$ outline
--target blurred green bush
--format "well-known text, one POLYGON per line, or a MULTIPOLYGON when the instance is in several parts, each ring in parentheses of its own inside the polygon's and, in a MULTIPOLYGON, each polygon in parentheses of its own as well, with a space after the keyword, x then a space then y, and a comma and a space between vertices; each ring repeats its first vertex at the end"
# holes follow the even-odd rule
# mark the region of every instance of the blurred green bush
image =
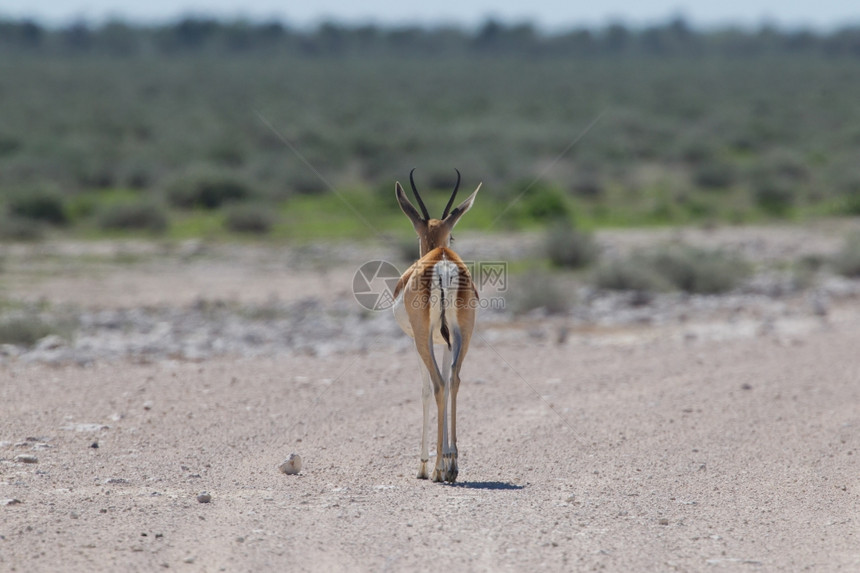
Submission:
POLYGON ((732 290, 751 274, 751 265, 740 257, 726 252, 678 245, 667 245, 653 250, 638 250, 623 258, 610 261, 598 267, 594 280, 597 287, 615 290, 626 290, 654 292, 673 289, 693 294, 717 294, 732 290))
POLYGON ((201 208, 206 209, 216 209, 227 203, 247 200, 253 196, 250 184, 227 170, 215 168, 197 168, 185 172, 168 183, 166 189, 168 199, 172 205, 185 209, 201 208))
POLYGON ((598 258, 599 250, 592 234, 578 230, 566 219, 561 219, 550 225, 547 230, 544 240, 544 248, 546 255, 553 266, 570 269, 578 269, 588 266, 598 258))
POLYGON ((169 225, 169 219, 165 207, 159 203, 148 199, 142 199, 131 202, 120 202, 106 205, 99 213, 97 217, 97 224, 99 228, 106 230, 135 230, 159 233, 166 231, 169 225))
POLYGON ((226 210, 225 223, 226 228, 232 232, 263 235, 270 232, 276 221, 275 216, 271 208, 265 205, 255 204, 229 205, 226 210))

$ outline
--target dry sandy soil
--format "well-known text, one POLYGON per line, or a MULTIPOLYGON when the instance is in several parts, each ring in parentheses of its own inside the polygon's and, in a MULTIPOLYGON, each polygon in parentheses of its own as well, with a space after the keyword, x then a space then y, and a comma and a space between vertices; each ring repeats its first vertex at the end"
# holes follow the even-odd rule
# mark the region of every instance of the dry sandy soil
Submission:
MULTIPOLYGON (((396 571, 432 567, 471 571, 712 571, 860 571, 860 434, 860 312, 844 305, 825 323, 811 323, 789 336, 685 337, 668 328, 636 327, 558 340, 529 336, 526 329, 501 337, 479 336, 465 363, 459 404, 460 474, 456 485, 444 485, 416 479, 420 425, 420 390, 416 359, 410 350, 371 340, 367 351, 318 357, 295 355, 257 359, 225 357, 203 361, 97 362, 84 366, 55 366, 11 360, 0 364, 0 571, 336 571, 396 571), (282 475, 277 466, 292 452, 305 460, 300 476, 282 475), (209 504, 196 500, 203 490, 212 495, 209 504)), ((177 283, 173 272, 149 273, 141 304, 170 294, 177 283)), ((67 276, 57 296, 87 299, 67 276)), ((122 276, 104 273, 105 284, 128 285, 122 276)), ((112 304, 135 304, 126 288, 112 304)), ((272 283, 261 283, 244 292, 266 293, 272 283)), ((194 282, 181 282, 191 299, 194 282)), ((40 293, 51 299, 50 282, 40 293)))

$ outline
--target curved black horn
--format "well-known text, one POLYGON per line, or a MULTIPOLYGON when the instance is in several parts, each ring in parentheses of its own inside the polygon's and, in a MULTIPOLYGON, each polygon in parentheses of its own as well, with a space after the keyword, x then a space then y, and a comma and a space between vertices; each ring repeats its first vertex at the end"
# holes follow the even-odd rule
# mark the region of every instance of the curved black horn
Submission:
POLYGON ((444 210, 442 217, 443 221, 448 215, 451 207, 455 199, 460 185, 461 177, 459 170, 455 168, 457 175, 457 181, 453 192, 444 210))
POLYGON ((423 214, 425 221, 429 220, 430 218, 429 214, 425 205, 419 194, 413 179, 413 175, 415 168, 410 171, 410 183, 414 194, 423 214))

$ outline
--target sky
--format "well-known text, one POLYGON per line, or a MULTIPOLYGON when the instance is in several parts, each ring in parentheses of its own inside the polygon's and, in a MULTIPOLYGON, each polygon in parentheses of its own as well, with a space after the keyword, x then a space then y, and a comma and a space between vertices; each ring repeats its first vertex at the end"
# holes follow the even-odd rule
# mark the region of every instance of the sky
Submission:
POLYGON ((710 0, 697 2, 672 0, 529 0, 478 1, 458 0, 437 0, 414 5, 398 0, 318 0, 295 2, 280 0, 156 0, 132 2, 117 0, 40 0, 33 2, 18 0, 0 0, 0 17, 33 18, 47 24, 61 24, 80 19, 96 23, 112 18, 134 21, 163 22, 187 15, 197 15, 258 20, 275 18, 296 26, 314 25, 326 19, 349 24, 367 23, 386 24, 454 24, 474 27, 490 16, 506 22, 529 21, 549 31, 584 25, 599 26, 611 21, 619 21, 629 25, 649 25, 680 15, 696 26, 709 27, 729 24, 753 27, 765 22, 793 28, 804 27, 826 30, 850 24, 860 24, 860 3, 853 0, 710 0))

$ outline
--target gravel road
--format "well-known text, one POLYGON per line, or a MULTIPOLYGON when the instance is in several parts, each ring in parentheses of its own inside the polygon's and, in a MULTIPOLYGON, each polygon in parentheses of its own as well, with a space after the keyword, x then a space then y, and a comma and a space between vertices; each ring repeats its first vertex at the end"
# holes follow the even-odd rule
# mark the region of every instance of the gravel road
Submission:
MULTIPOLYGON (((263 356, 241 352, 116 354, 58 360, 0 351, 0 571, 402 571, 434 566, 466 571, 860 571, 860 467, 860 310, 853 290, 829 306, 825 316, 799 309, 804 297, 757 298, 761 307, 703 299, 655 301, 654 307, 669 318, 611 320, 617 309, 590 317, 484 318, 465 364, 459 403, 460 475, 454 486, 416 479, 421 418, 420 384, 415 353, 386 320, 328 311, 309 352, 286 341, 263 356), (288 476, 278 468, 293 453, 302 457, 301 473, 288 476), (350 326, 338 331, 338 315, 350 326)), ((7 252, 6 293, 32 292, 53 305, 76 302, 82 315, 100 317, 108 326, 80 336, 116 343, 138 331, 127 325, 152 322, 152 332, 194 319, 191 335, 220 317, 223 309, 193 302, 211 290, 225 293, 240 283, 238 276, 254 277, 224 317, 245 316, 245 305, 266 303, 272 277, 299 290, 287 292, 262 322, 283 333, 309 323, 299 280, 276 264, 242 261, 237 270, 225 263, 193 262, 164 269, 154 259, 132 268, 110 267, 102 276, 108 285, 140 284, 142 291, 108 289, 97 301, 85 297, 95 278, 50 269, 42 278, 7 252), (178 291, 181 301, 165 304, 178 291)), ((336 289, 315 293, 323 309, 342 294, 336 289)), ((352 273, 341 264, 324 272, 348 281, 352 273)), ((232 332, 226 322, 212 336, 232 332)), ((187 343, 179 334, 169 344, 187 343)))

